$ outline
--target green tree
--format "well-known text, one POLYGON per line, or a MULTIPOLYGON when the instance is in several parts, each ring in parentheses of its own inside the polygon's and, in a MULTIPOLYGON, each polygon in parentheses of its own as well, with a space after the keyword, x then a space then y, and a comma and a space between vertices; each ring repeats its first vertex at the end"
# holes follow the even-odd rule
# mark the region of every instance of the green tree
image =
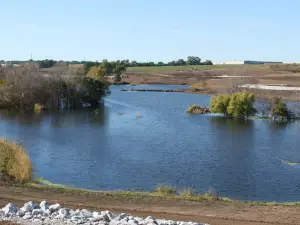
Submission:
POLYGON ((271 101, 270 108, 273 116, 279 116, 287 118, 291 117, 286 103, 281 100, 283 99, 276 97, 275 97, 271 99, 271 101))
POLYGON ((217 95, 219 96, 212 97, 211 100, 210 107, 210 111, 214 113, 221 113, 225 115, 223 116, 227 116, 228 114, 227 109, 229 105, 229 103, 231 99, 230 95, 217 95))
POLYGON ((195 56, 188 56, 187 59, 187 64, 190 65, 200 65, 201 63, 201 59, 199 57, 195 56))
POLYGON ((227 113, 232 116, 242 118, 251 116, 255 115, 256 111, 256 110, 254 107, 255 99, 254 94, 249 92, 244 91, 242 92, 237 92, 239 93, 232 94, 231 99, 227 108, 227 113))

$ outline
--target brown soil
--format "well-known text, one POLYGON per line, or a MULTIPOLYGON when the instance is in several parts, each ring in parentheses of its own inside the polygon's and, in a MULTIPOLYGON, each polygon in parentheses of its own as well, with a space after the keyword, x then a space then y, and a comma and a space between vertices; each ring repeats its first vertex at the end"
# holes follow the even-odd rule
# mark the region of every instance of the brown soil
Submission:
MULTIPOLYGON (((131 74, 128 72, 129 78, 123 79, 123 81, 134 84, 191 84, 205 80, 210 90, 210 93, 222 93, 227 92, 235 86, 243 84, 265 84, 272 85, 285 84, 288 86, 300 87, 300 74, 294 72, 278 70, 268 66, 262 67, 248 67, 244 67, 221 69, 216 69, 196 71, 170 72, 159 73, 157 72, 147 72, 131 74), (243 76, 243 78, 214 78, 214 76, 220 76, 225 74, 231 76, 243 76)), ((268 98, 271 96, 282 96, 285 100, 300 101, 300 93, 291 91, 269 91, 265 90, 263 91, 258 91, 257 96, 259 98, 268 98)))
POLYGON ((85 194, 80 194, 64 193, 57 191, 43 190, 32 188, 28 188, 2 185, 0 188, 0 206, 3 206, 9 202, 12 202, 20 207, 25 202, 31 200, 38 202, 47 199, 50 203, 54 203, 58 202, 66 207, 77 208, 86 208, 90 210, 109 210, 115 212, 125 212, 137 216, 145 217, 151 215, 157 218, 162 218, 174 220, 193 221, 208 223, 212 225, 268 225, 299 224, 300 218, 300 208, 293 206, 267 206, 253 205, 242 203, 228 203, 220 201, 209 201, 195 202, 163 197, 125 198, 115 195, 106 193, 98 194, 91 193, 85 194))

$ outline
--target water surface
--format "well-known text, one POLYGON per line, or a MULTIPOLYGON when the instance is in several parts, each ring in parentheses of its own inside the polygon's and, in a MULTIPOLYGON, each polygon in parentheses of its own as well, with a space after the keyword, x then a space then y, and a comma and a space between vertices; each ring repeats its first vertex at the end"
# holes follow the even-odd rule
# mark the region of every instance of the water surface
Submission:
MULTIPOLYGON (((300 124, 296 122, 285 125, 278 125, 266 120, 241 121, 229 120, 214 116, 204 115, 189 115, 185 111, 189 104, 209 105, 209 96, 183 93, 149 92, 124 92, 118 91, 125 86, 112 87, 112 94, 105 99, 101 108, 97 111, 83 110, 77 111, 45 112, 37 114, 23 113, 1 112, 0 135, 17 141, 25 147, 33 161, 35 173, 39 176, 50 181, 76 187, 98 190, 150 190, 160 183, 165 183, 173 185, 179 188, 191 187, 200 192, 205 192, 211 187, 217 190, 220 195, 236 199, 276 201, 300 201, 300 168, 280 163, 280 159, 296 162, 300 160, 300 142, 299 138, 300 124)), ((137 86, 133 88, 164 89, 165 85, 137 86)), ((174 85, 166 88, 186 88, 183 86, 174 85)))

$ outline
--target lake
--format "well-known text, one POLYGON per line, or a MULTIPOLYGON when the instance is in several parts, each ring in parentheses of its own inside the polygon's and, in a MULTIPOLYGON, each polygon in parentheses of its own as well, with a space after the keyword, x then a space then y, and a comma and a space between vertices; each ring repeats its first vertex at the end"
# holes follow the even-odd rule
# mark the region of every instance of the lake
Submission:
MULTIPOLYGON (((111 95, 104 98, 103 104, 99 110, 88 110, 33 113, 16 113, 5 111, 0 111, 0 135, 16 141, 25 147, 34 165, 34 171, 36 175, 52 182, 83 188, 97 190, 151 190, 158 184, 170 184, 179 188, 190 187, 200 192, 206 192, 210 187, 215 189, 221 196, 226 196, 234 199, 274 201, 300 201, 300 167, 280 163, 280 159, 295 162, 300 162, 300 125, 298 121, 284 125, 276 124, 266 120, 237 121, 209 115, 189 115, 185 111, 189 104, 199 104, 208 107, 210 96, 182 93, 146 92, 123 92, 119 91, 125 86, 113 86, 111 95)), ((138 86, 129 88, 149 88, 153 89, 172 88, 184 88, 184 86, 150 85, 152 86, 138 86)))

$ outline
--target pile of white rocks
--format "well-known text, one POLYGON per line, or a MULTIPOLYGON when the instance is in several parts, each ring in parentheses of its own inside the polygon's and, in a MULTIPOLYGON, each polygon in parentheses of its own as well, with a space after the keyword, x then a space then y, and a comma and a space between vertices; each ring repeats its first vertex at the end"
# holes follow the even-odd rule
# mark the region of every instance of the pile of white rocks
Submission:
POLYGON ((209 225, 192 222, 173 221, 169 220, 159 219, 155 219, 150 216, 144 219, 139 217, 134 217, 129 215, 125 213, 117 214, 108 211, 96 212, 92 212, 86 209, 78 210, 80 209, 74 210, 70 209, 61 207, 61 205, 57 203, 50 206, 47 201, 43 201, 39 204, 37 204, 32 201, 25 203, 23 207, 19 208, 14 205, 10 203, 8 204, 0 210, 0 221, 11 221, 20 224, 28 225, 31 224, 53 224, 57 225, 66 224, 78 224, 101 225, 209 225))

